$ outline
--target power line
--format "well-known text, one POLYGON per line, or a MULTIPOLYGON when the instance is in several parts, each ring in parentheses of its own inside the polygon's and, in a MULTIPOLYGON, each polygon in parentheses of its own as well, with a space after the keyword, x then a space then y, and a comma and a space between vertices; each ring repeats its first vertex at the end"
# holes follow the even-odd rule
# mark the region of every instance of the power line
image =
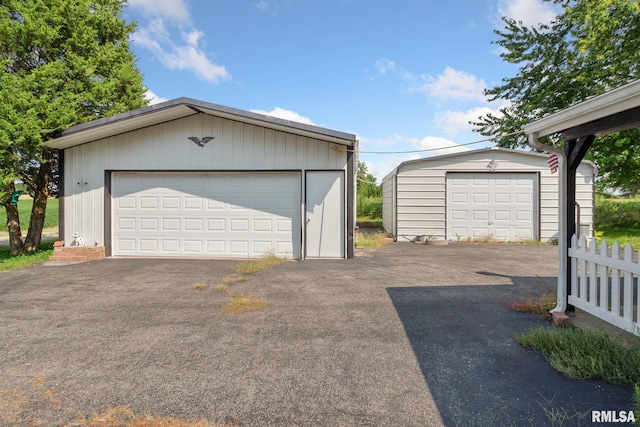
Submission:
POLYGON ((502 135, 466 143, 442 147, 425 149, 416 150, 398 151, 366 151, 358 150, 346 149, 346 151, 362 154, 405 154, 425 152, 442 150, 454 148, 476 144, 489 141, 494 141, 503 138, 523 133, 525 131, 521 130, 502 135))

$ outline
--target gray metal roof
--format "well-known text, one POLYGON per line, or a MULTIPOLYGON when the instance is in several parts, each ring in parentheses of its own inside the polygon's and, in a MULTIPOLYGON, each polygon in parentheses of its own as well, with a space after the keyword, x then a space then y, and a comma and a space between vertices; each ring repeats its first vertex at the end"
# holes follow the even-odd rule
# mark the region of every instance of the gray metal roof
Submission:
POLYGON ((60 133, 57 137, 44 144, 55 149, 63 149, 138 129, 181 118, 200 113, 221 117, 261 126, 268 128, 324 140, 351 147, 355 145, 356 135, 305 124, 197 100, 183 97, 168 101, 73 126, 60 133))
MULTIPOLYGON (((480 149, 464 151, 416 159, 405 161, 401 163, 384 177, 383 181, 396 174, 405 166, 417 163, 426 163, 433 162, 445 159, 466 156, 481 153, 502 152, 535 157, 547 158, 549 154, 545 154, 531 151, 519 150, 496 146, 494 147, 480 148, 480 149)), ((595 171, 596 165, 589 161, 584 161, 583 163, 589 164, 595 171)))

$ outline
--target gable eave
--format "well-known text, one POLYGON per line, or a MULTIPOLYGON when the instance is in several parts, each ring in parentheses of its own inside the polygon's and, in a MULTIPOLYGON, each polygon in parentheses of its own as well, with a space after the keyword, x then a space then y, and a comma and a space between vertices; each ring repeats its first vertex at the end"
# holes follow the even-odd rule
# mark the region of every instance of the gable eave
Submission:
POLYGON ((180 98, 107 117, 70 127, 62 132, 55 138, 44 144, 49 147, 55 149, 64 149, 98 140, 112 136, 201 113, 239 121, 277 130, 296 134, 340 144, 349 147, 354 147, 356 139, 355 135, 260 114, 187 98, 180 98))
MULTIPOLYGON (((530 151, 519 150, 502 147, 487 147, 489 148, 484 148, 453 153, 417 159, 410 160, 403 162, 387 175, 385 178, 394 174, 398 174, 405 166, 424 163, 426 165, 448 159, 454 160, 458 158, 471 157, 480 154, 489 154, 493 152, 499 152, 511 154, 518 156, 525 156, 545 159, 549 156, 547 154, 530 151)), ((596 168, 595 164, 589 161, 583 161, 583 163, 587 164, 595 169, 596 168)))
MULTIPOLYGON (((535 134, 540 137, 558 133, 590 123, 640 107, 640 80, 636 80, 621 87, 589 99, 524 126, 523 130, 527 134, 535 134)), ((602 129, 602 133, 607 133, 616 129, 602 129)))

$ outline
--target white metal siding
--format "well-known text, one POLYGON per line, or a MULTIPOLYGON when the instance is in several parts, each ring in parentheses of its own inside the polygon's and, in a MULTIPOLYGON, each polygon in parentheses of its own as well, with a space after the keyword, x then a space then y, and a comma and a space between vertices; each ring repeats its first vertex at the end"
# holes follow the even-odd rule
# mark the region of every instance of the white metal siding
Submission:
POLYGON ((65 150, 65 241, 72 241, 71 235, 76 232, 88 242, 104 244, 105 223, 104 212, 104 199, 105 171, 217 171, 322 170, 347 170, 347 153, 334 143, 306 137, 205 114, 199 114, 114 136, 65 150), (203 147, 198 146, 188 139, 189 136, 212 136, 216 137, 203 147))
MULTIPOLYGON (((408 241, 418 235, 428 235, 446 239, 446 173, 451 172, 479 172, 490 173, 488 166, 492 160, 496 165, 496 172, 530 173, 534 172, 539 174, 539 238, 543 241, 550 241, 558 238, 558 174, 551 174, 545 156, 526 152, 516 152, 509 150, 479 150, 466 153, 424 159, 420 161, 405 162, 394 173, 384 178, 389 181, 394 175, 397 180, 397 211, 395 221, 399 241, 408 241)), ((578 168, 576 181, 578 202, 581 206, 581 223, 593 225, 593 177, 594 169, 589 163, 582 163, 578 168)), ((383 205, 383 211, 389 207, 383 205)))
POLYGON ((383 227, 386 232, 393 234, 395 239, 395 231, 393 225, 395 222, 393 217, 395 208, 393 201, 393 197, 395 192, 395 174, 387 179, 383 180, 382 185, 382 197, 383 201, 382 220, 383 227))
POLYGON ((172 256, 227 257, 238 258, 257 257, 269 253, 291 258, 301 258, 300 241, 300 174, 294 173, 114 173, 112 178, 113 198, 113 255, 130 256, 172 256))

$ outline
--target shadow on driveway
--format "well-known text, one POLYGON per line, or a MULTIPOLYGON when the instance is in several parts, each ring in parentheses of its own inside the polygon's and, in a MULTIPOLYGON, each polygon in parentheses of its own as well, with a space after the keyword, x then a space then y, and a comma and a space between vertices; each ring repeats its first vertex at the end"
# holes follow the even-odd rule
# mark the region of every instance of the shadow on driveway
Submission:
POLYGON ((511 312, 506 306, 517 299, 538 295, 553 286, 557 260, 556 247, 520 245, 452 245, 443 247, 394 244, 378 249, 373 256, 348 260, 323 260, 282 263, 231 285, 226 292, 216 290, 234 272, 239 262, 216 260, 111 259, 66 266, 37 265, 0 274, 0 425, 27 425, 29 420, 45 420, 40 425, 64 425, 107 408, 128 407, 136 413, 248 425, 349 426, 353 425, 418 426, 505 426, 552 425, 545 412, 562 408, 568 415, 592 409, 630 410, 631 390, 596 382, 567 380, 550 367, 543 357, 516 344, 513 335, 545 324, 539 316, 511 312), (252 294, 272 304, 262 311, 236 316, 220 313, 220 308, 236 294, 252 294), (1 413, 13 404, 15 413, 1 413))
MULTIPOLYGON (((513 277, 513 290, 507 293, 504 285, 491 286, 390 287, 387 291, 396 309, 443 420, 447 426, 505 426, 590 425, 592 410, 631 411, 633 394, 631 389, 591 380, 572 380, 555 371, 543 356, 517 344, 513 336, 549 324, 540 315, 514 312, 508 308, 515 294, 524 295, 531 286, 530 281, 554 282, 554 278, 513 277)), ((489 276, 506 276, 485 272, 477 272, 489 276)))

